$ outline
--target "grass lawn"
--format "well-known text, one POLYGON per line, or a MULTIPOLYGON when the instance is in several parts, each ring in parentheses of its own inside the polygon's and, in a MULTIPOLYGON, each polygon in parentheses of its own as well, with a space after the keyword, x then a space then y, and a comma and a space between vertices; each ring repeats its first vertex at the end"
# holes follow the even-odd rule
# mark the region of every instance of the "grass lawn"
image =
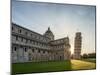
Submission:
POLYGON ((86 59, 81 59, 84 61, 96 63, 96 58, 88 58, 86 59))
POLYGON ((83 70, 96 69, 96 63, 90 62, 89 61, 87 62, 88 61, 78 60, 71 60, 72 70, 83 70))
POLYGON ((16 74, 23 73, 33 73, 48 72, 65 71, 75 70, 90 69, 95 69, 96 67, 95 68, 95 63, 88 62, 79 60, 73 60, 69 61, 55 61, 45 62, 41 62, 35 63, 35 62, 21 63, 12 64, 12 74, 18 73, 16 74))

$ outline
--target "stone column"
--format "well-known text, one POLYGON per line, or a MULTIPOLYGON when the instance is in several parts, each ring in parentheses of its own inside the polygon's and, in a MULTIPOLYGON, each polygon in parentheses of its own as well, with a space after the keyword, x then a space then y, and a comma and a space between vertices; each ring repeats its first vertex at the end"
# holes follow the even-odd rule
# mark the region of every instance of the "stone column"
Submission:
POLYGON ((28 50, 28 61, 32 61, 32 51, 30 47, 28 50))
POLYGON ((64 60, 70 60, 71 54, 70 49, 70 45, 69 44, 65 46, 64 51, 64 60))
POLYGON ((28 57, 28 49, 26 49, 26 52, 24 49, 24 62, 28 62, 29 58, 28 57))
POLYGON ((20 47, 19 45, 18 52, 18 62, 23 62, 24 60, 23 61, 24 56, 24 52, 23 47, 20 47))
POLYGON ((12 63, 16 63, 18 61, 17 52, 17 48, 15 52, 14 47, 12 47, 12 63))

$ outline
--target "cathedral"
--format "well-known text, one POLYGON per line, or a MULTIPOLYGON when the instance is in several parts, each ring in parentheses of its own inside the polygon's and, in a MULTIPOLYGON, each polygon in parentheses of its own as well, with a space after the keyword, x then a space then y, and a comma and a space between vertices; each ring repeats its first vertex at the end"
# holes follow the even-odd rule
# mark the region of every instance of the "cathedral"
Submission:
POLYGON ((53 32, 50 30, 50 26, 44 34, 40 34, 38 33, 23 27, 17 24, 13 23, 12 22, 11 37, 11 55, 12 63, 27 62, 34 62, 49 61, 57 61, 66 60, 70 60, 71 56, 70 48, 71 48, 69 40, 69 37, 65 37, 60 39, 55 39, 53 32))

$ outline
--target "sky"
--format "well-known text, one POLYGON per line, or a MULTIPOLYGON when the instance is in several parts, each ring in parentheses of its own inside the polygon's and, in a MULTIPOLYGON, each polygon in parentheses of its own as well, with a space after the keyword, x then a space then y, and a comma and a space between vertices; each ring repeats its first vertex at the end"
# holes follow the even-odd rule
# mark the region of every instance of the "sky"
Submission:
POLYGON ((71 47, 71 53, 75 52, 74 51, 74 43, 75 33, 77 32, 81 32, 82 34, 82 54, 85 53, 90 53, 95 52, 95 28, 96 24, 95 22, 96 12, 96 8, 95 6, 83 5, 79 5, 63 4, 47 3, 39 3, 33 2, 13 1, 12 4, 12 22, 13 22, 22 26, 29 29, 41 34, 44 34, 46 30, 47 30, 49 26, 51 30, 55 36, 55 39, 58 39, 69 36, 71 47))

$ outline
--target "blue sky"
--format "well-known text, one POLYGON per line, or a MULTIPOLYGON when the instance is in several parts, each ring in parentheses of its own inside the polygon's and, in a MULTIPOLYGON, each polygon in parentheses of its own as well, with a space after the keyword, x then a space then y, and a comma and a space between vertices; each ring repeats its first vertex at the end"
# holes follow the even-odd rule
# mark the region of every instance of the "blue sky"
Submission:
POLYGON ((95 6, 91 6, 77 5, 62 4, 58 4, 42 3, 26 2, 19 2, 13 1, 12 4, 12 22, 14 22, 21 25, 22 26, 32 30, 41 34, 44 34, 48 27, 50 27, 55 36, 55 39, 63 38, 64 37, 69 36, 70 40, 71 47, 71 51, 73 54, 75 33, 78 31, 82 32, 82 53, 86 53, 95 52, 95 13, 96 15, 95 10, 96 10, 95 6))

